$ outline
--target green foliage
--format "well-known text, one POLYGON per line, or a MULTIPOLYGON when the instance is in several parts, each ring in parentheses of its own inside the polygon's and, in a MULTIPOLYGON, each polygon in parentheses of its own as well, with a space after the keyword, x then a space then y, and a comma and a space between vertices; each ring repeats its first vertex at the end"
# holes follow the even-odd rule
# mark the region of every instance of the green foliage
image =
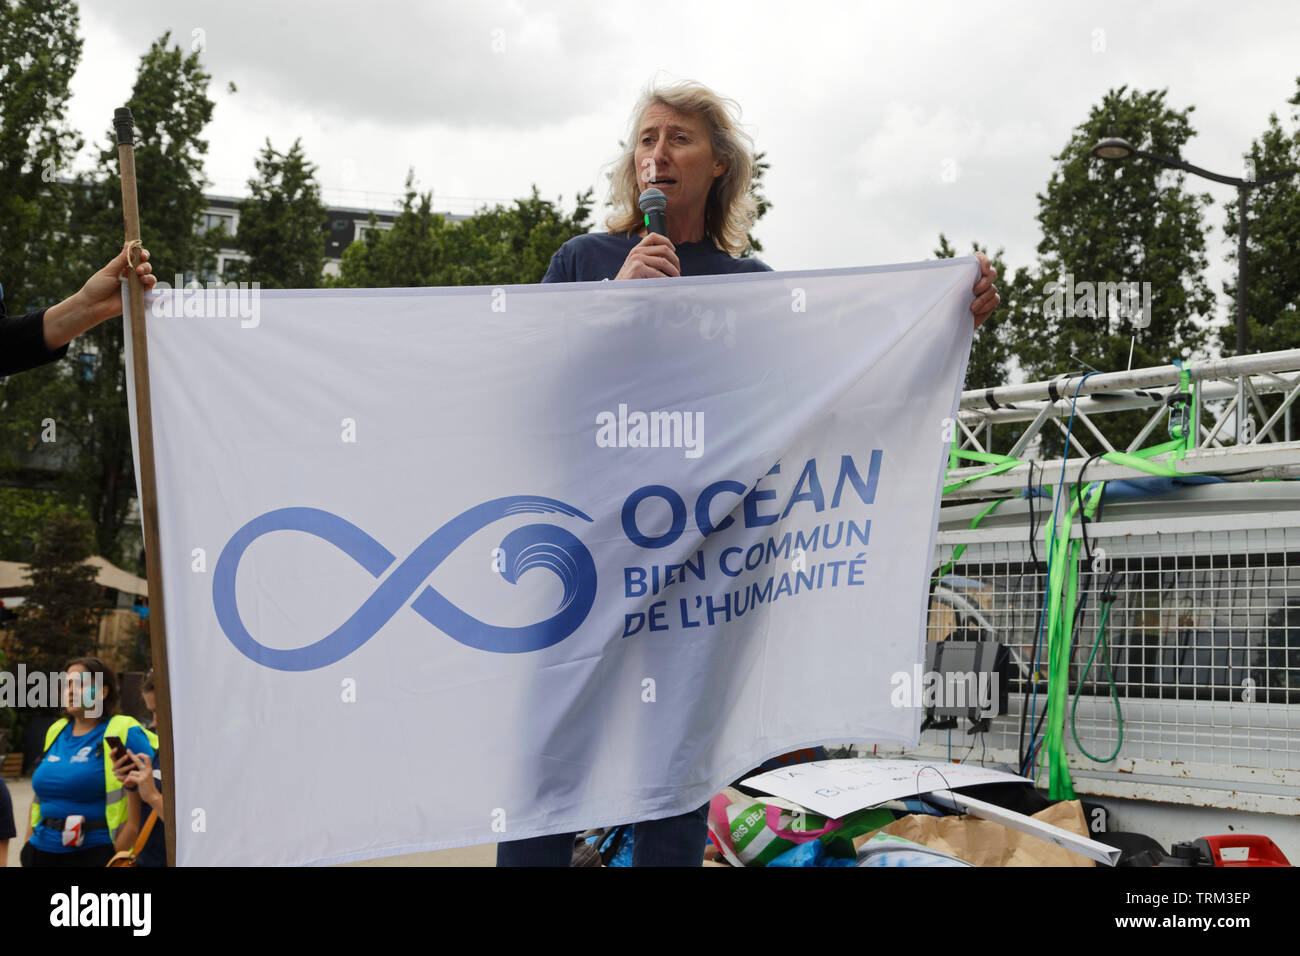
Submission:
POLYGON ((488 285, 536 283, 544 276, 554 252, 568 239, 590 231, 587 223, 592 207, 592 189, 576 197, 576 210, 571 216, 566 216, 550 201, 541 199, 534 184, 529 198, 516 200, 513 207, 494 206, 482 208, 474 215, 457 223, 448 235, 453 253, 448 262, 450 285, 488 285))
POLYGON ((527 284, 541 281, 553 253, 568 239, 587 232, 592 205, 592 189, 576 197, 576 209, 566 216, 553 202, 541 199, 535 185, 529 198, 516 200, 513 206, 483 207, 471 217, 452 224, 431 210, 432 194, 416 194, 412 176, 408 175, 402 209, 391 230, 369 229, 363 241, 350 244, 344 253, 340 276, 331 284, 343 288, 527 284))
MULTIPOLYGON (((1300 249, 1300 174, 1249 190, 1247 204, 1247 352, 1259 352, 1289 349, 1300 346, 1300 271, 1296 265, 1296 251, 1300 249)), ((1289 133, 1279 122, 1276 114, 1270 114, 1267 130, 1252 145, 1247 155, 1257 179, 1288 169, 1300 169, 1300 77, 1296 93, 1288 102, 1293 107, 1289 133)), ((1236 269, 1231 280, 1224 283, 1224 292, 1233 304, 1232 321, 1220 331, 1223 354, 1237 354, 1235 305, 1237 294, 1236 269)), ((1225 234, 1233 241, 1228 259, 1236 264, 1239 222, 1236 196, 1225 202, 1225 234)))
MULTIPOLYGON (((980 252, 986 255, 998 276, 995 282, 1003 302, 975 333, 968 365, 964 389, 991 387, 1002 383, 1007 378, 1010 353, 1008 342, 1010 337, 1006 322, 1008 292, 1007 269, 1002 248, 992 255, 977 242, 972 242, 972 252, 980 252)), ((938 246, 932 253, 937 258, 953 258, 958 254, 941 232, 938 246)))
MULTIPOLYGON (((749 194, 755 199, 757 206, 755 223, 761 220, 771 207, 771 203, 762 192, 764 175, 771 165, 764 161, 767 152, 761 151, 755 154, 749 194)), ((747 258, 763 251, 762 245, 752 232, 747 235, 748 247, 740 253, 742 258, 747 258)))
MULTIPOLYGON (((1214 301, 1203 275, 1206 261, 1202 213, 1211 197, 1186 190, 1185 175, 1141 159, 1107 163, 1090 155, 1098 139, 1117 135, 1150 152, 1176 157, 1194 133, 1190 123, 1191 107, 1178 111, 1166 106, 1164 91, 1130 92, 1123 88, 1109 91, 1075 130, 1059 155, 1045 191, 1038 195, 1041 232, 1037 262, 1010 275, 999 255, 991 258, 999 274, 997 284, 1003 302, 976 335, 965 387, 991 386, 1007 380, 1013 357, 1028 381, 1093 367, 1105 371, 1121 370, 1130 367, 1157 365, 1204 350, 1214 301), (1075 283, 1130 282, 1151 283, 1151 326, 1141 330, 1119 315, 1049 314, 1047 282, 1065 283, 1068 275, 1075 283)), ((1145 412, 1107 415, 1106 434, 1127 444, 1147 421, 1145 412)), ((1061 453, 1065 440, 1058 429, 1044 429, 1041 453, 1048 456, 1061 453)), ((995 430, 993 450, 1005 450, 1018 436, 1018 427, 1000 426, 995 430)), ((936 257, 956 254, 942 234, 936 257)))
MULTIPOLYGON (((1190 122, 1191 107, 1178 111, 1165 104, 1165 91, 1131 92, 1123 88, 1109 91, 1071 135, 1039 200, 1039 261, 1032 270, 1018 270, 1003 321, 1009 352, 1017 356, 1028 380, 1039 380, 1070 371, 1087 371, 1085 364, 1104 372, 1152 366, 1203 353, 1208 337, 1205 329, 1213 315, 1214 298, 1204 278, 1206 261, 1203 213, 1211 197, 1187 190, 1186 175, 1138 158, 1116 163, 1092 157, 1091 150, 1099 139, 1117 135, 1152 153, 1177 157, 1194 132, 1190 122), (1047 314, 1047 282, 1065 283, 1068 275, 1074 283, 1130 282, 1151 283, 1150 327, 1140 328, 1106 308, 1107 316, 1047 314)), ((1147 412, 1124 412, 1106 416, 1106 433, 1111 440, 1128 444, 1146 422, 1147 412)), ((1061 453, 1065 440, 1058 429, 1044 429, 1042 453, 1048 456, 1061 453)))
POLYGON ((226 270, 225 278, 232 282, 258 282, 262 288, 315 288, 320 285, 324 258, 323 252, 327 215, 315 176, 317 167, 307 161, 299 139, 284 153, 276 152, 268 139, 256 163, 256 176, 248 181, 250 197, 238 203, 239 221, 235 244, 248 258, 248 262, 233 262, 226 270))
POLYGON ((66 226, 71 192, 60 179, 83 142, 64 125, 70 83, 81 54, 82 42, 77 36, 78 12, 73 0, 0 0, 0 170, 0 281, 4 282, 6 302, 11 313, 21 313, 57 302, 66 296, 66 262, 72 244, 66 226))
POLYGON ((58 670, 69 658, 91 654, 95 649, 99 616, 97 612, 102 606, 101 590, 95 582, 95 568, 83 563, 91 554, 94 530, 90 522, 65 514, 56 514, 47 522, 29 562, 31 583, 14 628, 14 641, 18 660, 26 663, 29 669, 58 670))
MULTIPOLYGON (((1190 109, 1172 109, 1161 91, 1110 90, 1071 134, 1039 199, 1039 261, 1013 270, 994 254, 1002 303, 975 337, 965 387, 992 386, 1018 372, 1036 379, 1088 365, 1109 371, 1134 366, 1158 364, 1206 349, 1214 297, 1203 279, 1206 258, 1202 217, 1211 197, 1191 192, 1185 175, 1141 159, 1107 163, 1089 155, 1097 139, 1116 134, 1153 153, 1177 156, 1194 134, 1190 109), (1046 315, 1044 285, 1071 274, 1077 282, 1151 282, 1152 326, 1137 332, 1123 319, 1046 315)), ((95 173, 70 184, 59 180, 83 141, 65 124, 70 82, 82 52, 74 0, 0 0, 0 272, 11 313, 60 301, 121 248, 122 222, 117 151, 110 132, 95 173)), ((122 322, 110 320, 73 342, 68 360, 14 376, 0 385, 0 557, 26 561, 37 552, 39 531, 88 518, 95 532, 86 550, 140 571, 139 541, 125 522, 135 490, 127 422, 122 322), (58 439, 50 445, 40 439, 47 419, 56 422, 58 439)), ((408 176, 401 212, 390 231, 375 229, 346 249, 336 287, 495 285, 538 282, 560 244, 591 229, 592 190, 577 196, 572 214, 537 193, 453 223, 432 211, 432 194, 419 194, 408 176)), ((165 33, 143 55, 130 99, 138 130, 135 153, 144 239, 161 280, 200 275, 214 264, 221 234, 194 231, 204 207, 204 132, 215 108, 198 52, 186 52, 165 33)), ((325 216, 315 172, 298 141, 281 153, 268 141, 256 159, 235 242, 251 260, 228 269, 226 277, 278 288, 320 285, 325 216)), ((1300 273, 1294 268, 1294 250, 1300 247, 1300 177, 1250 191, 1249 345, 1252 352, 1293 347, 1300 339, 1300 273)), ((1300 79, 1288 123, 1273 116, 1248 154, 1259 176, 1300 165, 1300 79)), ((751 185, 759 221, 772 205, 762 193, 767 154, 757 153, 751 185)), ((1145 415, 1107 416, 1107 434, 1135 433, 1145 415)), ((1225 229, 1236 238, 1236 197, 1225 202, 1225 229)), ((1060 451, 1060 432, 1046 429, 1044 452, 1060 451)), ((1004 425, 995 432, 995 447, 1004 448, 1016 431, 1004 425)), ((1227 352, 1236 352, 1231 325, 1216 336, 1227 352)), ((957 254, 941 233, 936 256, 957 254)), ((751 232, 745 256, 764 250, 751 232)))
POLYGON ((1072 275, 1075 282, 1150 282, 1152 297, 1151 325, 1138 330, 1119 317, 1059 316, 1035 321, 1015 344, 1028 373, 1035 379, 1082 367, 1079 360, 1106 372, 1127 369, 1133 343, 1132 367, 1154 366, 1200 351, 1207 341, 1203 326, 1212 317, 1214 301, 1203 275, 1206 263, 1203 209, 1210 203, 1209 195, 1192 193, 1185 188, 1186 175, 1147 160, 1107 161, 1092 157, 1090 150, 1101 137, 1118 136, 1149 152, 1176 157, 1194 133, 1190 120, 1192 107, 1179 111, 1165 105, 1165 91, 1129 92, 1123 87, 1108 92, 1076 129, 1057 161, 1045 193, 1040 195, 1038 220, 1042 229, 1037 273, 1044 283, 1072 275))
MULTIPOLYGON (((213 103, 205 91, 210 78, 202 68, 196 51, 186 55, 163 34, 142 57, 134 89, 127 102, 137 125, 135 156, 143 242, 162 281, 170 281, 175 272, 195 276, 216 259, 217 233, 197 234, 196 225, 205 206, 202 158, 208 146, 201 133, 212 115, 213 103)), ((80 337, 71 346, 68 358, 48 381, 49 392, 27 398, 28 404, 45 404, 59 423, 59 442, 68 442, 73 461, 62 480, 71 499, 82 502, 95 526, 96 551, 110 561, 139 569, 138 553, 126 536, 126 520, 136 492, 128 421, 123 321, 108 320, 80 337)), ((110 146, 101 152, 99 176, 83 184, 74 208, 74 228, 87 238, 77 273, 88 276, 120 251, 123 228, 118 153, 110 132, 110 146)))
MULTIPOLYGON (((219 232, 198 233, 195 229, 206 206, 203 158, 209 146, 201 134, 211 120, 214 104, 206 92, 211 76, 203 70, 197 50, 186 56, 179 45, 169 46, 170 33, 164 33, 142 57, 135 84, 127 105, 132 111, 137 131, 134 149, 143 243, 156 263, 160 280, 171 282, 175 272, 192 278, 215 262, 219 232)), ((120 251, 123 228, 118 152, 109 122, 106 147, 99 155, 99 174, 84 190, 85 201, 79 205, 77 223, 90 236, 83 272, 98 268, 120 251)))
MULTIPOLYGON (((972 241, 972 252, 984 253, 997 273, 995 283, 1001 300, 998 307, 977 330, 974 336, 963 390, 994 387, 1008 382, 1011 372, 1011 362, 1027 329, 1032 328, 1034 315, 1038 308, 1038 298, 1031 271, 1024 267, 1018 268, 1013 276, 1005 262, 1003 249, 991 255, 987 247, 972 241)), ((1024 426, 1018 422, 994 426, 993 448, 1005 450, 1014 444, 1024 426)), ((940 233, 938 247, 932 252, 936 258, 952 258, 958 254, 944 234, 940 233)))
POLYGON ((3 517, 0 527, 0 561, 26 563, 30 561, 43 528, 57 517, 70 517, 85 521, 89 519, 85 514, 73 508, 56 492, 21 488, 0 488, 0 513, 3 517))

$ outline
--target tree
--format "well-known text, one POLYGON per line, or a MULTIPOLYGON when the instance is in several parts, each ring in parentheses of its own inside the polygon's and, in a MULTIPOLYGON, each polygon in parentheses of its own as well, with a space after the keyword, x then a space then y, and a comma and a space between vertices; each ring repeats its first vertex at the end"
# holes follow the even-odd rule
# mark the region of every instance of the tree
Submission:
POLYGON ((495 285, 537 283, 543 278, 555 251, 569 238, 589 231, 586 221, 590 217, 592 190, 577 196, 574 214, 565 217, 551 201, 541 199, 535 184, 528 198, 516 200, 512 208, 499 205, 482 208, 472 216, 455 224, 445 235, 448 242, 446 285, 495 285))
MULTIPOLYGON (((990 256, 986 247, 973 241, 971 251, 985 253, 998 275, 997 284, 1002 301, 997 309, 980 327, 973 339, 964 388, 994 387, 1006 380, 1010 355, 1005 326, 1006 317, 1010 308, 1007 273, 1003 249, 990 256)), ((939 245, 932 253, 937 258, 954 258, 956 253, 944 234, 939 234, 939 245)))
MULTIPOLYGON (((757 204, 755 224, 762 219, 772 205, 762 192, 764 175, 771 165, 764 161, 766 152, 758 152, 754 158, 753 168, 749 193, 755 200, 757 204)), ((748 235, 748 246, 741 254, 742 259, 763 251, 763 247, 751 231, 748 235)))
MULTIPOLYGON (((69 85, 81 55, 77 8, 73 0, 0 0, 0 157, 0 277, 8 310, 13 315, 55 303, 79 287, 84 278, 72 262, 77 252, 67 225, 71 198, 67 167, 83 143, 63 122, 70 95, 69 85)), ((66 375, 49 365, 0 382, 0 474, 8 483, 25 470, 42 430, 42 423, 67 397, 66 375)), ((27 534, 26 514, 39 506, 40 494, 7 493, 3 504, 19 509, 23 516, 6 517, 3 548, 12 554, 13 533, 27 534)), ((29 540, 19 548, 31 550, 29 540)))
POLYGON ((42 531, 51 521, 60 516, 72 516, 88 522, 84 513, 68 506, 55 491, 21 488, 0 488, 0 515, 4 516, 0 524, 0 561, 26 563, 30 561, 42 531))
POLYGON ((59 301, 69 293, 67 261, 70 242, 67 226, 70 193, 65 170, 83 143, 63 122, 70 95, 69 85, 81 54, 82 42, 78 37, 78 10, 73 0, 0 0, 0 149, 0 223, 0 277, 10 313, 20 313, 59 301))
MULTIPOLYGON (((72 0, 0 0, 0 125, 0 257, 0 277, 9 313, 24 312, 56 302, 70 293, 68 260, 72 245, 68 230, 69 189, 65 169, 83 142, 63 124, 69 98, 69 86, 81 55, 82 43, 77 34, 77 7, 72 0)), ((22 472, 36 443, 60 381, 59 369, 45 366, 0 382, 0 471, 7 481, 22 472)), ((50 493, 5 487, 0 494, 0 560, 25 562, 31 557, 35 534, 57 505, 50 493)))
POLYGON ((323 264, 323 235, 328 217, 315 176, 317 168, 306 160, 300 140, 296 140, 287 153, 276 152, 268 139, 256 163, 256 175, 248 181, 250 197, 238 203, 239 221, 235 244, 249 259, 244 262, 233 262, 226 271, 228 281, 257 281, 262 288, 314 288, 319 286, 323 264))
POLYGON ((566 216, 554 203, 540 198, 535 185, 529 198, 517 200, 512 206, 481 207, 473 216, 452 224, 431 210, 432 194, 417 194, 409 174, 402 209, 390 230, 368 229, 363 241, 351 243, 344 252, 340 275, 333 283, 336 287, 395 287, 522 284, 540 282, 554 253, 566 240, 589 230, 592 190, 578 195, 574 212, 566 216))
POLYGON ((408 172, 402 209, 390 230, 380 231, 373 213, 362 241, 350 243, 344 251, 338 276, 331 284, 340 288, 389 287, 420 287, 438 284, 435 279, 441 274, 444 249, 442 232, 449 227, 445 219, 431 211, 432 194, 416 194, 413 172, 408 172))
MULTIPOLYGON (((1186 190, 1184 174, 1147 161, 1110 162, 1092 157, 1090 148, 1104 136, 1120 136, 1149 152, 1177 156, 1194 133, 1189 119, 1193 108, 1174 110, 1165 104, 1166 91, 1128 92, 1125 87, 1109 91, 1075 130, 1059 156, 1045 193, 1039 194, 1039 220, 1043 237, 1039 245, 1038 279, 1060 283, 1150 283, 1150 326, 1126 320, 1104 301, 1089 309, 1050 309, 1046 286, 1037 299, 1044 313, 1011 329, 1010 345, 1033 380, 1090 366, 1103 371, 1116 371, 1131 367, 1159 365, 1201 351, 1208 337, 1204 330, 1212 316, 1214 300, 1203 276, 1206 260, 1202 213, 1211 197, 1186 190)), ((1131 440, 1149 415, 1129 412, 1106 415, 1106 432, 1113 442, 1131 440)), ((1044 430, 1045 452, 1060 451, 1064 436, 1044 430)))
MULTIPOLYGON (((169 46, 170 32, 163 34, 142 57, 133 91, 127 102, 136 124, 135 161, 140 199, 142 239, 161 278, 169 281, 175 272, 193 278, 214 262, 220 235, 219 230, 197 231, 201 215, 207 205, 203 159, 209 145, 202 135, 213 114, 214 103, 206 92, 211 76, 203 70, 197 50, 185 55, 179 45, 169 46)), ((106 147, 99 155, 99 175, 84 192, 87 198, 78 211, 83 233, 96 238, 87 248, 87 266, 99 267, 120 250, 123 218, 116 141, 110 126, 106 147)))
POLYGON ((29 564, 31 584, 14 629, 17 657, 31 668, 47 671, 59 670, 70 658, 89 655, 95 650, 99 618, 98 611, 103 605, 100 588, 95 581, 96 570, 83 562, 91 555, 93 527, 88 521, 61 513, 53 517, 46 526, 29 564))
MULTIPOLYGON (((1250 353, 1295 348, 1300 341, 1300 269, 1296 268, 1295 251, 1300 248, 1300 175, 1250 189, 1247 195, 1247 348, 1250 353)), ((1253 143, 1247 157, 1255 177, 1260 178, 1287 168, 1300 168, 1300 77, 1296 93, 1287 102, 1293 107, 1290 132, 1284 130, 1275 113, 1270 115, 1266 131, 1253 143)), ((1237 295, 1236 272, 1224 285, 1224 292, 1234 304, 1233 321, 1221 330, 1221 346, 1226 354, 1236 354, 1235 304, 1237 295)), ((1238 209, 1236 195, 1225 204, 1225 233, 1233 240, 1228 260, 1237 263, 1238 209)))
MULTIPOLYGON (((140 198, 142 238, 161 281, 178 272, 195 277, 216 259, 217 232, 196 232, 205 203, 202 158, 208 147, 201 135, 212 114, 213 104, 206 91, 210 77, 202 68, 197 51, 186 56, 179 46, 170 46, 167 32, 142 56, 137 79, 128 102, 136 125, 136 168, 140 198)), ((62 397, 56 408, 60 439, 69 443, 75 457, 65 479, 72 499, 83 502, 95 526, 96 550, 105 558, 140 568, 137 539, 126 541, 127 518, 136 493, 127 408, 123 320, 105 322, 73 341, 63 371, 71 385, 71 397, 62 397)), ((74 207, 73 230, 87 237, 80 272, 86 276, 120 251, 123 223, 117 149, 110 131, 108 145, 99 155, 99 176, 83 183, 74 207)))
MULTIPOLYGON (((987 247, 972 241, 972 252, 984 253, 999 276, 995 281, 1001 301, 994 313, 986 319, 974 336, 963 389, 991 388, 1007 382, 1011 373, 1011 359, 1016 353, 1015 344, 1023 340, 1026 329, 1033 325, 1038 303, 1036 284, 1030 271, 1024 267, 1019 268, 1013 277, 1004 259, 1004 249, 991 256, 987 247)), ((1021 422, 995 425, 991 450, 1004 452, 1014 444, 1025 426, 1021 422)), ((938 247, 932 252, 936 258, 953 258, 957 252, 941 232, 938 247)))

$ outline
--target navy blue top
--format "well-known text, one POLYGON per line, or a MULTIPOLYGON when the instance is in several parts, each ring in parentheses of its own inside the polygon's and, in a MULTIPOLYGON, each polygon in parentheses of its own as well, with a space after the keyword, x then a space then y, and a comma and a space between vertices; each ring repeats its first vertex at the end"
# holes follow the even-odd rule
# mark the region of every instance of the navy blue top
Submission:
MULTIPOLYGON (((543 282, 597 281, 614 278, 622 267, 629 253, 644 238, 631 234, 590 233, 577 236, 565 242, 553 256, 543 282)), ((736 258, 719 248, 708 238, 702 241, 676 244, 675 252, 680 262, 682 276, 695 276, 751 272, 774 271, 758 258, 736 258)))
POLYGON ((8 375, 54 361, 64 356, 68 348, 67 344, 51 351, 45 344, 43 322, 45 309, 9 318, 4 303, 3 288, 0 284, 0 376, 8 375))

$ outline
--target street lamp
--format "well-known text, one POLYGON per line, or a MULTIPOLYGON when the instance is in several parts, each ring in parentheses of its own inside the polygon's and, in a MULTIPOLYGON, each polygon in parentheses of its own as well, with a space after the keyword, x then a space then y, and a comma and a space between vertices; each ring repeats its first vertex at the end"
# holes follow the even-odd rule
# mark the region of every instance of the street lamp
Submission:
POLYGON ((1300 171, 1292 168, 1253 180, 1249 180, 1217 174, 1195 166, 1178 158, 1155 154, 1136 148, 1122 138, 1111 137, 1100 140, 1091 150, 1091 154, 1102 160, 1119 161, 1127 159, 1134 155, 1155 161, 1168 167, 1180 169, 1213 181, 1236 187, 1238 191, 1239 221, 1238 275, 1237 290, 1237 354, 1244 355, 1246 351, 1247 218, 1247 194, 1249 189, 1288 178, 1300 171))

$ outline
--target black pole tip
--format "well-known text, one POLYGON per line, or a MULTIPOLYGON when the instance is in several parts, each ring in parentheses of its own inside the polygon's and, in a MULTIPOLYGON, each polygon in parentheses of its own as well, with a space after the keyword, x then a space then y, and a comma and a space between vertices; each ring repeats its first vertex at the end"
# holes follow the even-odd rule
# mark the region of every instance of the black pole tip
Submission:
POLYGON ((114 110, 114 125, 118 145, 133 145, 133 138, 134 126, 132 113, 129 107, 121 107, 114 110))

